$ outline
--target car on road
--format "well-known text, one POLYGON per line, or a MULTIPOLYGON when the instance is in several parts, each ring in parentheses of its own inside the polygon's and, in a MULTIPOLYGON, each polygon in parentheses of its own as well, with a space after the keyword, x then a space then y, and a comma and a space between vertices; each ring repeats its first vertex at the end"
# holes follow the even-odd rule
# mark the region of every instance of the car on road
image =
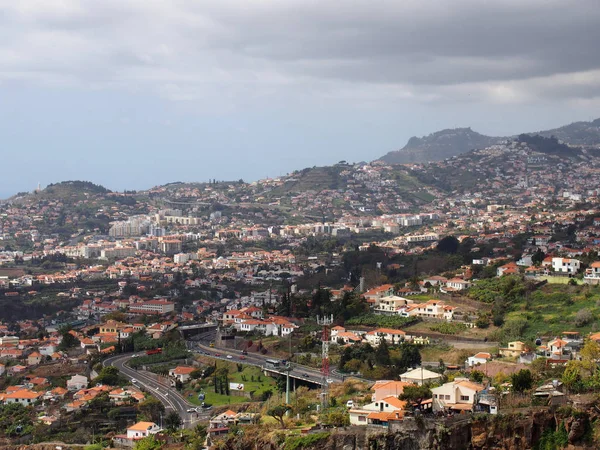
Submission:
POLYGON ((244 360, 247 358, 243 355, 240 355, 239 358, 240 360, 244 360))
POLYGON ((187 408, 187 413, 193 413, 197 412, 195 408, 189 408, 188 410, 187 408))
POLYGON ((242 350, 242 355, 247 355, 248 354, 247 350, 242 350))
POLYGON ((330 379, 326 379, 326 381, 329 385, 330 384, 334 383, 334 380, 329 378, 330 379))
POLYGON ((232 359, 232 355, 227 355, 226 358, 228 359, 232 359))
POLYGON ((158 385, 156 388, 156 391, 160 390, 159 389, 158 385))
POLYGON ((215 353, 214 356, 219 357, 222 355, 219 353, 215 353))
POLYGON ((134 378, 132 378, 131 381, 131 383, 137 383, 137 380, 134 378))

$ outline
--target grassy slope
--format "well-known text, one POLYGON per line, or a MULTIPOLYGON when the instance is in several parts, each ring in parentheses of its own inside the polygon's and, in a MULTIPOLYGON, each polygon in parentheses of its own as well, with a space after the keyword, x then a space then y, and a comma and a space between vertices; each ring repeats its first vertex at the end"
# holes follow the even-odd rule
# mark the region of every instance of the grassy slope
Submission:
POLYGON ((544 297, 538 298, 534 295, 530 295, 529 304, 524 300, 514 304, 511 312, 506 315, 506 320, 522 318, 527 319, 528 325, 525 333, 527 338, 534 338, 538 335, 552 337, 566 331, 577 331, 585 335, 597 328, 597 321, 600 316, 600 288, 588 286, 570 286, 562 284, 548 284, 541 289, 544 297), (580 327, 575 326, 575 316, 580 309, 589 309, 594 316, 594 320, 590 323, 580 327), (565 301, 564 296, 551 294, 563 294, 573 301, 565 301))
MULTIPOLYGON (((235 363, 227 363, 219 361, 218 365, 222 368, 225 363, 229 368, 229 381, 244 384, 244 391, 247 392, 255 391, 257 395, 269 389, 275 392, 275 379, 264 375, 258 367, 250 366, 245 365, 242 372, 237 372, 237 367, 235 363), (246 381, 242 380, 242 375, 246 377, 246 381), (260 376, 261 382, 257 381, 260 376), (253 376, 255 381, 251 381, 253 376)), ((214 387, 203 383, 203 390, 205 394, 205 402, 216 406, 237 403, 244 403, 252 400, 244 397, 222 395, 214 392, 214 387)), ((192 396, 187 399, 194 404, 201 404, 197 397, 198 393, 194 391, 192 396)), ((193 391, 186 388, 185 395, 193 391)))

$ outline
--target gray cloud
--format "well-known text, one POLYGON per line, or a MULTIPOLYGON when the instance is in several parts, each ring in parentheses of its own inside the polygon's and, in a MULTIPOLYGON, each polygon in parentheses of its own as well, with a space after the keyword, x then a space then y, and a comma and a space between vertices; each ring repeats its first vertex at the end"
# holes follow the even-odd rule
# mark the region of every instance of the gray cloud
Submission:
POLYGON ((600 96, 600 8, 596 0, 580 0, 576 3, 553 0, 501 0, 484 2, 472 0, 429 0, 324 2, 308 0, 216 1, 123 1, 82 2, 74 0, 29 2, 0 2, 0 79, 25 79, 31 82, 131 89, 148 89, 173 100, 266 97, 277 95, 321 95, 373 99, 395 97, 420 101, 456 101, 515 102, 539 99, 588 99, 600 96))

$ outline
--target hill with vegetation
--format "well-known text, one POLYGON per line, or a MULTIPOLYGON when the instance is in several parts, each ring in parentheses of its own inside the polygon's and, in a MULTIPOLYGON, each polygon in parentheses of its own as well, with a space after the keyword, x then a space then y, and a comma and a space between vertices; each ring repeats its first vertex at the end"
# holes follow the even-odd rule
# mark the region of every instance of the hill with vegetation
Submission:
MULTIPOLYGON (((390 152, 378 159, 390 164, 403 164, 418 163, 443 160, 476 149, 481 149, 514 137, 494 137, 483 135, 469 128, 443 129, 422 138, 412 137, 402 149, 390 152)), ((573 146, 587 146, 596 147, 600 146, 600 118, 589 122, 575 122, 565 126, 549 130, 524 133, 531 136, 537 135, 547 138, 554 137, 558 140, 573 146)))
POLYGON ((554 129, 533 133, 545 137, 555 137, 559 140, 572 145, 587 146, 598 146, 600 143, 600 117, 590 122, 583 121, 575 122, 565 126, 554 129))
POLYGON ((400 164, 417 163, 442 160, 470 150, 487 147, 502 140, 502 138, 492 137, 483 135, 474 131, 470 128, 459 128, 455 129, 445 129, 420 138, 416 137, 411 137, 408 142, 402 149, 390 152, 379 159, 391 164, 400 164))

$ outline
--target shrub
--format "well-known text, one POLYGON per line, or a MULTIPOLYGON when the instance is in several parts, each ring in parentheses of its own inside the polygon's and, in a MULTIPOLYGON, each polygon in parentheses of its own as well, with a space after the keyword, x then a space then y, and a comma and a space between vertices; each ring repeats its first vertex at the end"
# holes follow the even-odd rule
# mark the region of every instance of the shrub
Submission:
POLYGON ((589 309, 584 308, 584 309, 579 310, 576 314, 575 319, 575 324, 579 327, 584 326, 590 323, 593 319, 593 315, 589 309))

